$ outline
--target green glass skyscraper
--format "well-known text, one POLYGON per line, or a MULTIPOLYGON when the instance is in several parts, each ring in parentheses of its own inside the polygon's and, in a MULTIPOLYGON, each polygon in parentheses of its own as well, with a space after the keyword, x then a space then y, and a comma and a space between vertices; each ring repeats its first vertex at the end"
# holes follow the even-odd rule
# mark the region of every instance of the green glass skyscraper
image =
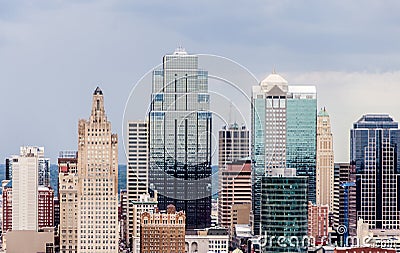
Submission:
POLYGON ((307 245, 303 243, 303 238, 307 236, 308 222, 308 203, 307 196, 308 182, 307 177, 296 176, 293 170, 293 176, 264 176, 262 179, 262 194, 261 200, 262 206, 261 233, 265 240, 265 245, 262 249, 262 252, 269 252, 273 253, 280 252, 307 252, 307 245))
POLYGON ((295 168, 298 176, 308 176, 308 200, 314 203, 316 202, 316 139, 317 117, 317 99, 315 86, 289 86, 287 101, 286 116, 286 166, 289 168, 295 168))

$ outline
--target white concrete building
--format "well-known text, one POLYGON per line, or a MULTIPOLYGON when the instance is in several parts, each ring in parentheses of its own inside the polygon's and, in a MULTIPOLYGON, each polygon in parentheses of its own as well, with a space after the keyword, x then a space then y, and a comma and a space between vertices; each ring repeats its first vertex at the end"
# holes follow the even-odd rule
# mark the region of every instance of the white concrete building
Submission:
POLYGON ((37 231, 38 227, 37 193, 38 191, 38 156, 40 155, 41 149, 37 147, 27 147, 20 147, 20 155, 12 157, 13 192, 12 197, 12 230, 28 230, 37 231))
POLYGON ((190 253, 211 253, 209 252, 218 253, 229 253, 229 235, 227 229, 218 227, 213 228, 208 228, 201 230, 190 230, 186 231, 185 240, 185 252, 190 253))

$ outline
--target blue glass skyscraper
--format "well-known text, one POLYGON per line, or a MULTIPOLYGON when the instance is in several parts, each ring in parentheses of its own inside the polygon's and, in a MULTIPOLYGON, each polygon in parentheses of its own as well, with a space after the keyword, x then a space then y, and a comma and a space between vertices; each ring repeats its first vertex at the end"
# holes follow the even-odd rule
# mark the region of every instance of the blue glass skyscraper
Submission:
POLYGON ((393 118, 386 114, 366 114, 353 124, 353 128, 350 132, 350 153, 351 161, 355 164, 357 176, 356 175, 357 198, 357 215, 358 219, 362 218, 368 224, 370 229, 400 229, 400 189, 399 185, 400 165, 400 131, 398 128, 398 123, 393 120, 393 118))
POLYGON ((168 204, 173 204, 177 210, 185 210, 186 218, 186 228, 191 229, 210 227, 211 223, 211 148, 212 118, 209 110, 208 73, 198 68, 198 56, 188 54, 180 47, 172 54, 164 56, 162 68, 153 71, 153 80, 151 109, 149 115, 149 150, 150 154, 149 183, 150 192, 158 190, 158 208, 166 211, 168 204))

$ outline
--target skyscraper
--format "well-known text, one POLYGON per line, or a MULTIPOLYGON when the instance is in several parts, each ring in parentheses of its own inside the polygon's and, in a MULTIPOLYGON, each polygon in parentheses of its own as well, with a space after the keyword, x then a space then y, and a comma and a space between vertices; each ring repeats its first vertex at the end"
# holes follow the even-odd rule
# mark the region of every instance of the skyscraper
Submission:
POLYGON ((19 230, 25 230, 38 231, 38 208, 37 210, 38 202, 38 158, 41 153, 41 149, 37 147, 27 147, 20 147, 20 156, 12 156, 12 176, 13 174, 12 183, 12 230, 16 231, 19 230))
POLYGON ((261 201, 262 205, 261 234, 267 238, 266 244, 262 252, 307 252, 307 247, 302 246, 303 237, 307 236, 308 228, 308 203, 307 196, 308 182, 307 177, 296 176, 294 173, 291 175, 277 176, 264 176, 262 179, 262 192, 261 201), (279 240, 276 238, 284 238, 279 240))
POLYGON ((249 157, 249 130, 244 125, 240 126, 236 123, 232 123, 223 127, 219 132, 219 143, 218 148, 219 152, 218 161, 218 165, 219 169, 223 168, 225 164, 241 159, 249 157))
POLYGON ((400 156, 400 131, 398 128, 398 123, 393 120, 393 118, 386 114, 366 114, 353 124, 353 128, 350 132, 350 153, 351 161, 354 162, 357 175, 357 217, 362 219, 369 224, 369 229, 400 229, 400 197, 399 190, 400 156))
POLYGON ((333 212, 334 206, 334 163, 333 142, 333 138, 331 130, 330 118, 325 108, 319 112, 317 119, 317 146, 316 181, 316 201, 317 205, 329 205, 329 210, 333 212))
MULTIPOLYGON (((38 180, 37 184, 40 186, 50 186, 50 159, 44 157, 44 147, 35 147, 37 148, 37 152, 36 152, 38 160, 38 176, 37 180, 38 180)), ((6 158, 5 162, 6 166, 6 180, 11 180, 12 178, 12 171, 13 161, 12 157, 10 158, 6 158)))
POLYGON ((175 205, 178 210, 184 210, 188 229, 209 227, 211 223, 211 148, 212 118, 209 110, 208 73, 198 68, 198 56, 188 54, 183 48, 178 48, 173 54, 164 56, 162 68, 153 71, 153 80, 151 108, 149 115, 150 154, 149 187, 151 191, 158 190, 158 205, 160 209, 166 209, 169 204, 175 205))
POLYGON ((253 183, 252 212, 253 232, 256 236, 260 234, 261 202, 261 178, 265 175, 276 175, 286 168, 286 101, 288 89, 288 82, 281 76, 273 72, 257 86, 252 86, 252 109, 251 120, 252 124, 251 139, 251 151, 252 161, 254 161, 252 179, 253 183))
POLYGON ((308 198, 312 203, 316 203, 316 146, 317 114, 317 96, 315 86, 289 86, 287 100, 286 123, 286 166, 289 168, 295 168, 298 176, 308 176, 308 198))
POLYGON ((107 119, 104 107, 104 99, 102 91, 98 86, 93 94, 93 98, 91 114, 89 120, 80 120, 78 130, 78 204, 78 252, 83 253, 95 252, 98 253, 105 253, 118 252, 118 143, 117 135, 111 133, 111 124, 107 119))
POLYGON ((309 200, 315 202, 315 174, 316 152, 316 90, 314 86, 289 86, 287 81, 279 75, 274 72, 261 82, 259 86, 253 86, 252 91, 252 139, 251 146, 253 166, 253 206, 252 208, 253 232, 256 236, 260 233, 261 197, 261 179, 264 175, 269 176, 283 175, 286 168, 295 168, 298 176, 305 176, 309 182, 309 200))
POLYGON ((346 226, 348 232, 344 234, 346 235, 355 236, 357 231, 357 227, 356 194, 356 177, 355 168, 354 164, 346 163, 334 163, 334 205, 332 210, 333 214, 333 226, 335 230, 340 226, 346 226))
MULTIPOLYGON (((148 123, 145 121, 129 121, 127 124, 127 136, 126 145, 128 166, 127 167, 127 196, 128 200, 127 211, 127 238, 130 246, 135 242, 129 239, 134 235, 135 223, 135 219, 134 206, 130 204, 133 201, 139 201, 143 195, 148 194, 148 168, 149 164, 148 139, 149 138, 148 131, 148 123)), ((139 234, 133 240, 137 239, 138 242, 139 234)))
POLYGON ((148 125, 146 121, 128 121, 128 128, 126 145, 128 166, 127 173, 127 189, 128 197, 129 201, 135 201, 139 199, 141 195, 148 193, 148 125))

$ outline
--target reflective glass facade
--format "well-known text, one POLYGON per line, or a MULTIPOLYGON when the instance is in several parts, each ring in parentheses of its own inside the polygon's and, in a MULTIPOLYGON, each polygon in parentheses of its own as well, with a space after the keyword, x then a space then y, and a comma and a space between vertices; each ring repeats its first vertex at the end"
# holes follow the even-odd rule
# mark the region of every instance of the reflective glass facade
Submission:
POLYGON ((211 151, 212 117, 209 108, 210 99, 208 92, 208 72, 198 69, 198 57, 182 51, 177 51, 173 54, 164 56, 163 67, 153 72, 153 80, 151 109, 149 115, 149 139, 150 155, 149 184, 150 192, 158 190, 158 208, 165 211, 170 203, 175 205, 177 210, 183 210, 186 214, 187 229, 202 228, 210 226, 211 222, 211 151))
POLYGON ((389 115, 371 114, 367 114, 353 124, 353 128, 350 132, 350 154, 352 163, 354 163, 357 175, 356 179, 357 195, 357 217, 362 219, 369 224, 370 229, 400 229, 400 190, 399 185, 400 163, 400 152, 399 148, 400 140, 400 131, 397 124, 389 115))
POLYGON ((308 209, 307 190, 308 186, 307 177, 278 177, 264 176, 262 179, 262 193, 261 198, 262 208, 261 233, 266 239, 266 245, 261 252, 307 252, 307 247, 302 246, 303 237, 307 236, 308 226, 308 209), (278 237, 284 237, 281 239, 278 237))
POLYGON ((287 129, 286 142, 286 162, 288 168, 295 168, 297 176, 308 176, 309 180, 309 187, 308 192, 310 201, 315 204, 316 202, 316 139, 317 117, 317 104, 316 93, 310 92, 306 89, 302 91, 291 92, 289 87, 289 93, 287 101, 286 122, 287 129))

